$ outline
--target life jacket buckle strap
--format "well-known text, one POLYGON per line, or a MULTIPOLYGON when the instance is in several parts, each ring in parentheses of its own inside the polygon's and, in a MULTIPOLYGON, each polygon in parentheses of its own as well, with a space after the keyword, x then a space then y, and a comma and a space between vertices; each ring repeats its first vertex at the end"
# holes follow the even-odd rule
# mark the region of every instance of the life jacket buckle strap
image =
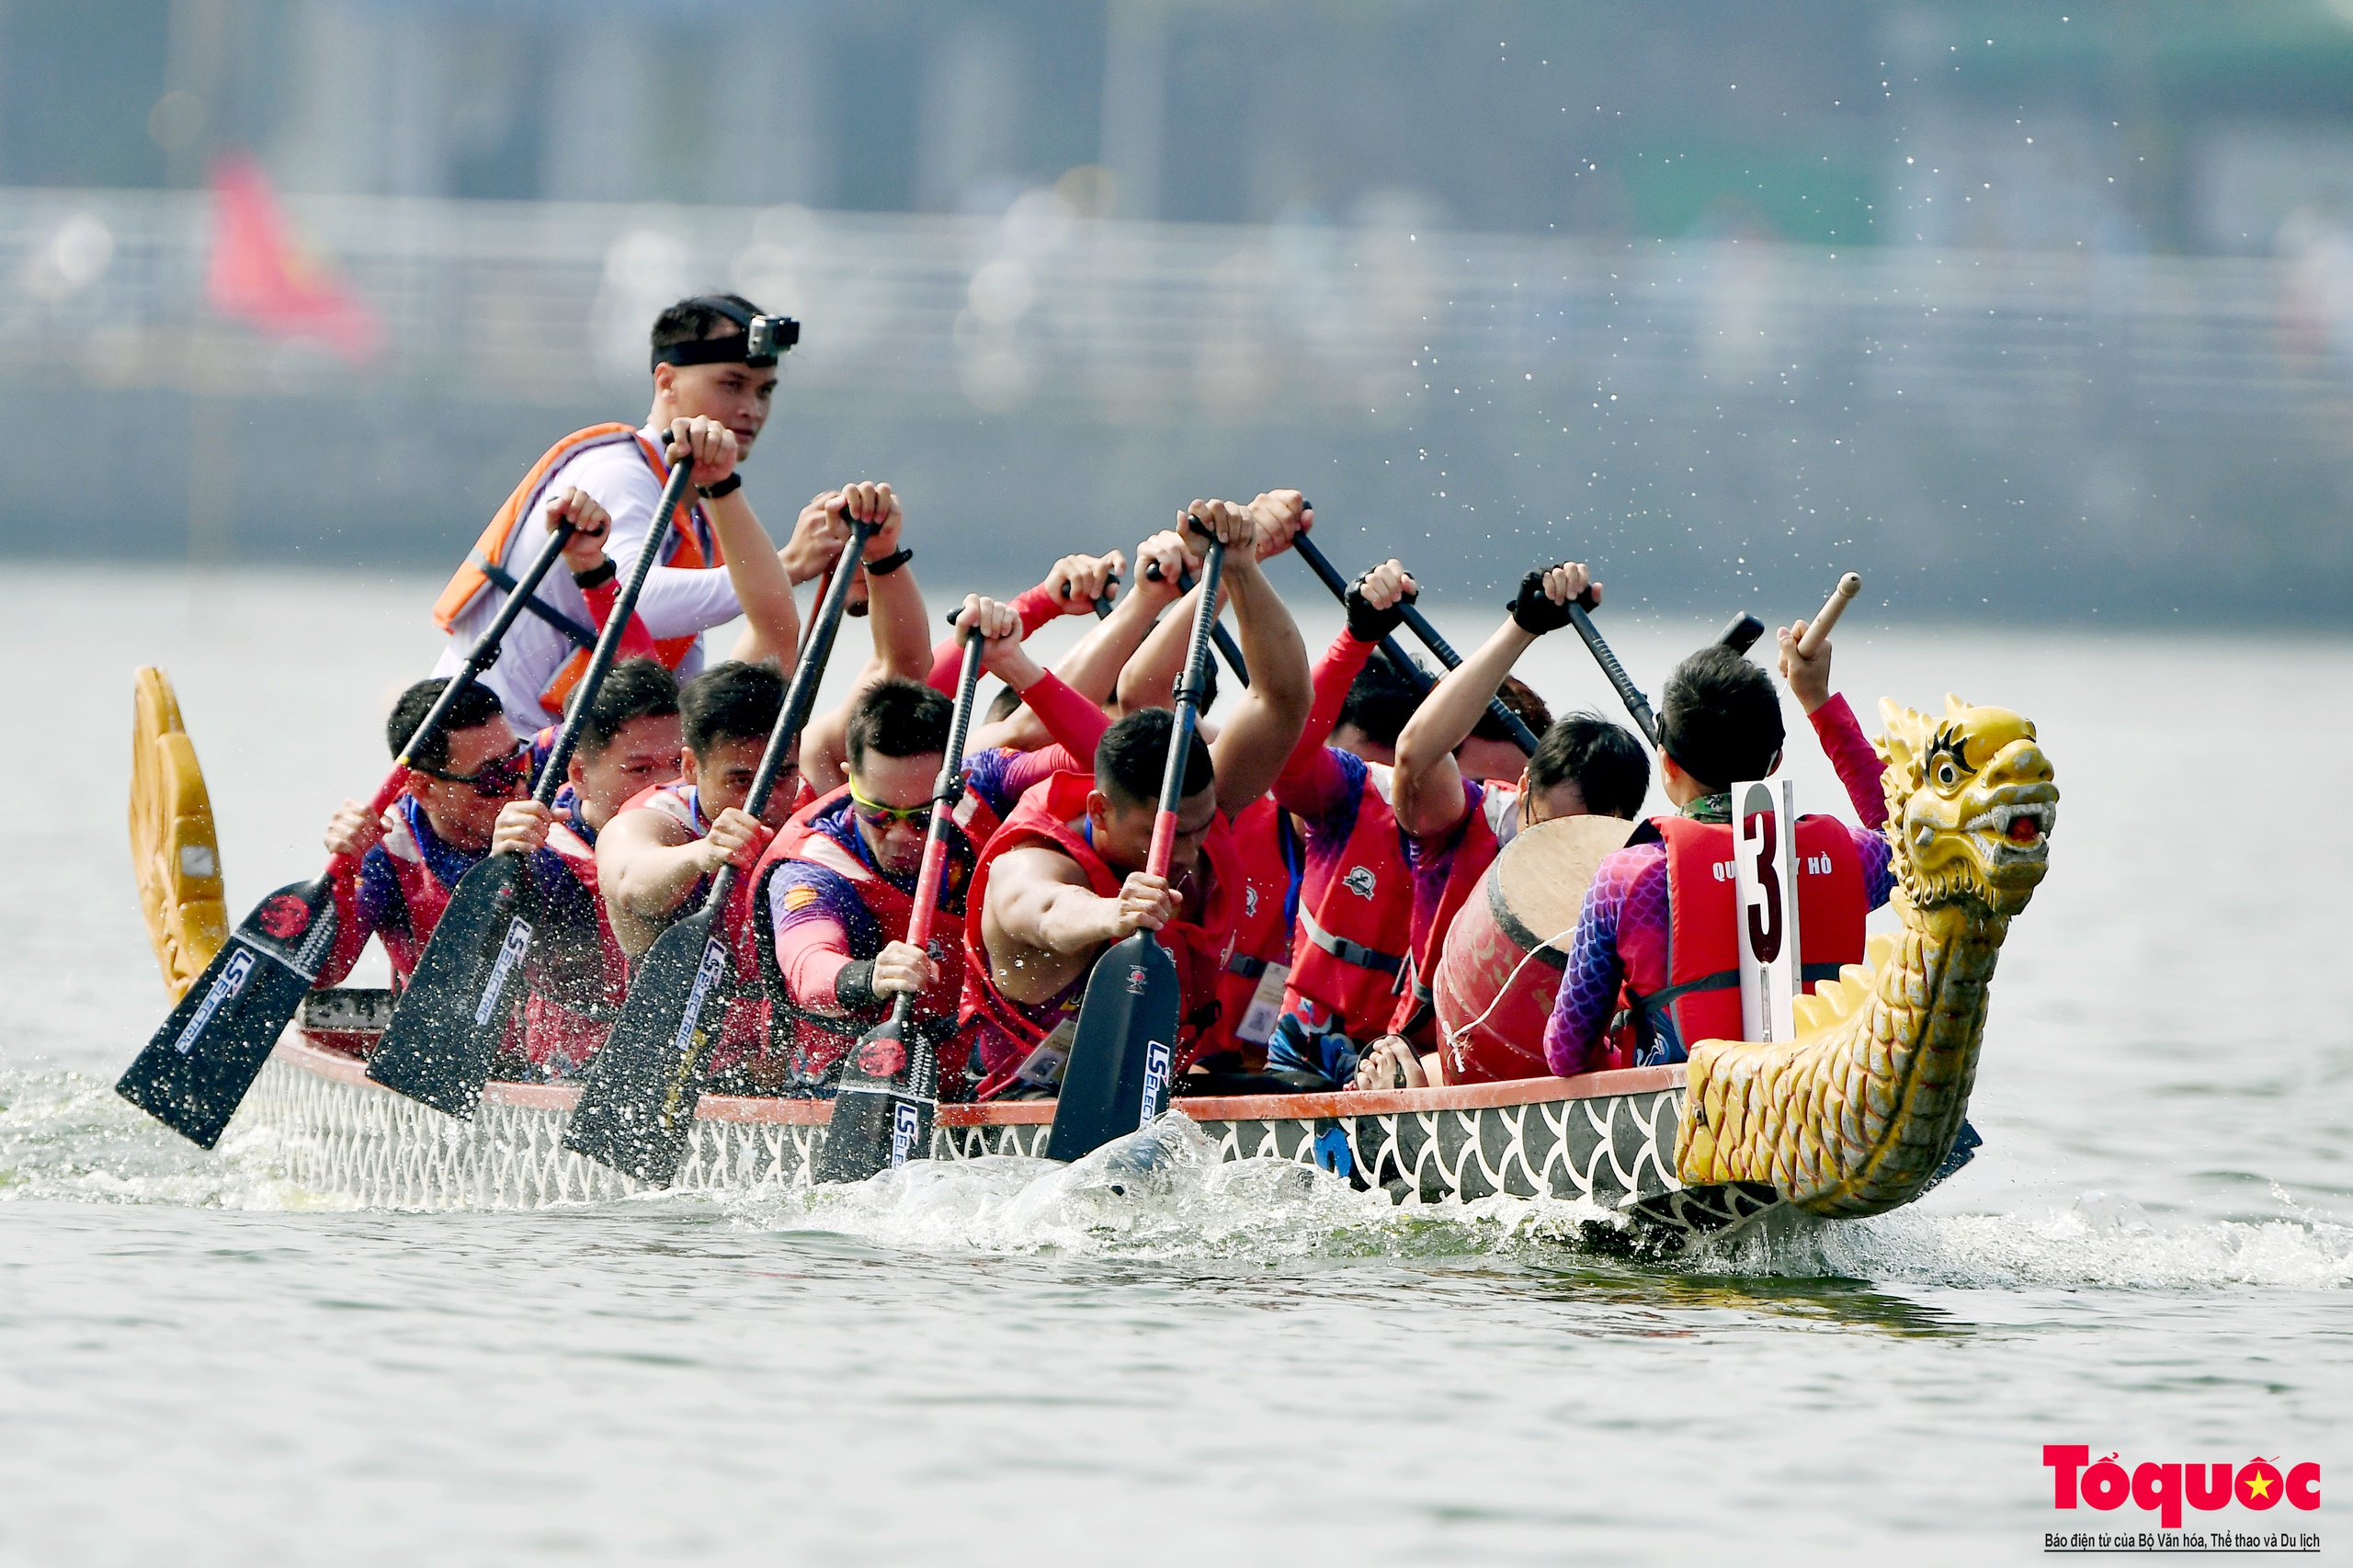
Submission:
POLYGON ((1298 912, 1301 929, 1317 947, 1339 960, 1359 968, 1392 976, 1400 973, 1405 963, 1404 958, 1381 952, 1324 930, 1314 919, 1311 912, 1303 907, 1298 912))
MULTIPOLYGON (((548 605, 535 595, 525 601, 525 609, 545 622, 582 650, 593 652, 597 641, 597 634, 576 620, 548 605)), ((468 559, 491 585, 511 597, 517 587, 517 579, 477 550, 470 552, 468 559)))

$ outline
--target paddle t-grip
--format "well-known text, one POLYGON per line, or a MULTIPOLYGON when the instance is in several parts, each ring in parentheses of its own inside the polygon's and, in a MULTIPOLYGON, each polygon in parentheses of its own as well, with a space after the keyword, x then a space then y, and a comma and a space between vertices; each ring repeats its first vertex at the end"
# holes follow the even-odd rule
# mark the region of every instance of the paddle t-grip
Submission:
POLYGON ((1861 590, 1861 579, 1858 574, 1849 571, 1840 578, 1823 608, 1799 641, 1797 651, 1800 657, 1809 659, 1816 656, 1822 644, 1844 612, 1847 605, 1861 590))

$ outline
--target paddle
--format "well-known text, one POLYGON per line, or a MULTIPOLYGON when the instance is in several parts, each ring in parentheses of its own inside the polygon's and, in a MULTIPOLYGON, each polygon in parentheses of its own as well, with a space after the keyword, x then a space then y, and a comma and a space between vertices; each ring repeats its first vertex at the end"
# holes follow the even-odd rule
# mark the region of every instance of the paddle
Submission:
MULTIPOLYGON (((1212 621, 1211 633, 1218 652, 1241 685, 1247 687, 1251 682, 1240 648, 1231 634, 1219 621, 1212 621)), ((1190 570, 1181 570, 1179 575, 1180 592, 1190 592, 1198 584, 1190 570)), ((1160 575, 1156 562, 1148 567, 1148 574, 1158 580, 1160 575)))
POLYGON ((1658 744, 1657 722, 1644 695, 1635 687, 1590 619, 1588 612, 1594 600, 1591 589, 1566 606, 1570 622, 1590 651, 1647 741, 1654 746, 1658 744))
MULTIPOLYGON (((356 872, 359 858, 337 854, 317 880, 284 886, 256 904, 118 1082, 117 1093, 200 1146, 213 1148, 313 983, 336 934, 334 884, 356 872)), ((501 642, 571 538, 572 524, 559 522, 415 733, 368 807, 371 818, 381 815, 407 785, 411 757, 441 728, 449 710, 495 659, 501 642)))
MULTIPOLYGON (((1047 1158, 1073 1161, 1157 1118, 1166 1108, 1174 1075, 1174 1052, 1181 1010, 1181 987, 1172 958, 1152 933, 1140 930, 1104 951, 1096 963, 1086 987, 1046 1148, 1047 1158)), ((1198 694, 1205 678, 1222 566, 1223 543, 1211 540, 1183 680, 1177 689, 1176 713, 1146 871, 1165 878, 1169 868, 1186 767, 1198 722, 1198 694)))
MULTIPOLYGON (((913 1158, 927 1158, 937 1105, 938 1063, 932 1043, 910 1028, 915 997, 904 991, 894 998, 890 1015, 857 1042, 845 1063, 825 1139, 814 1160, 814 1178, 821 1182, 859 1182, 913 1158)), ((981 670, 983 639, 975 631, 967 632, 950 733, 933 794, 933 807, 916 881, 905 942, 927 949, 945 865, 952 811, 963 787, 961 762, 981 670)))
MULTIPOLYGON (((408 983, 397 999, 389 1028, 365 1066, 368 1078, 455 1118, 471 1120, 520 995, 522 970, 535 940, 534 921, 540 918, 526 855, 493 853, 466 872, 454 891, 408 983)), ((564 781, 573 753, 598 691, 611 668, 636 601, 665 543, 691 478, 691 456, 672 467, 642 546, 610 610, 531 798, 549 806, 564 781)))
MULTIPOLYGON (((1306 533, 1302 533, 1293 538, 1292 549, 1345 607, 1349 585, 1306 533)), ((1402 619, 1448 670, 1461 664, 1462 658, 1410 600, 1402 607, 1402 619)), ((1501 723, 1524 754, 1532 755, 1538 740, 1523 721, 1497 698, 1490 698, 1487 713, 1501 723)), ((1426 696, 1432 684, 1397 645, 1392 636, 1381 641, 1381 651, 1426 696)))
MULTIPOLYGON (((581 1095, 563 1136, 563 1146, 654 1187, 669 1184, 690 1140, 699 1086, 733 987, 727 982, 734 935, 731 919, 735 867, 720 869, 700 908, 668 928, 637 962, 626 1001, 607 1044, 591 1058, 581 1095)), ((852 531, 825 590, 743 809, 756 818, 762 816, 787 753, 806 722, 835 641, 857 565, 875 525, 852 518, 852 531)))

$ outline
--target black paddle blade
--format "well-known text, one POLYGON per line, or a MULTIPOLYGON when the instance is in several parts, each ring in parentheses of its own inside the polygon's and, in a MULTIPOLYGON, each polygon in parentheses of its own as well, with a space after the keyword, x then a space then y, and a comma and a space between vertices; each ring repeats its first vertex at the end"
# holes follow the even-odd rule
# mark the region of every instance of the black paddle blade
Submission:
POLYGON ((579 1098, 563 1139, 564 1146, 631 1177, 659 1187, 670 1183, 688 1146, 705 1069, 733 991, 728 980, 730 954, 712 931, 718 912, 708 905, 665 931, 642 958, 632 978, 630 994, 608 1040, 591 1060, 579 1098))
POLYGON ((878 1025, 855 1046, 847 1059, 825 1139, 813 1164, 817 1182, 857 1183, 913 1159, 928 1158, 937 1096, 937 1059, 931 1047, 893 1017, 878 1025))
POLYGON ((1131 1132, 1165 1111, 1171 1090, 1182 991, 1172 959, 1153 936, 1142 931, 1109 948, 1097 961, 1087 986, 1048 1142, 1048 1158, 1074 1161, 1113 1139, 1131 1132))
POLYGON ((197 1144, 209 1149, 216 1144, 282 1032, 308 994, 335 936, 336 923, 330 883, 324 879, 282 888, 263 901, 238 927, 117 1084, 117 1093, 197 1144))
POLYGON ((372 1081, 460 1119, 471 1120, 523 985, 524 967, 534 939, 533 912, 527 908, 525 862, 519 855, 486 857, 462 877, 435 928, 410 983, 398 998, 390 1027, 367 1062, 366 1074, 372 1081))

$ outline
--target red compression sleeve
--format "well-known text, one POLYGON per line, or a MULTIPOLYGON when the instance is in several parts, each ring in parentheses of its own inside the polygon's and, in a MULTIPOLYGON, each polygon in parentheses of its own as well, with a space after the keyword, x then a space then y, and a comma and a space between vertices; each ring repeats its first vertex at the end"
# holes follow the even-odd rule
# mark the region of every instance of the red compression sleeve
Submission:
POLYGON ((805 915, 790 924, 779 926, 774 938, 776 959, 794 1004, 810 1011, 843 1011, 835 989, 839 973, 852 962, 847 929, 833 919, 805 915))
POLYGON ((1819 741, 1847 790, 1859 820, 1866 828, 1880 830, 1887 819, 1881 762, 1842 694, 1835 694, 1809 717, 1819 741))
POLYGON ((1095 753, 1111 722, 1104 710, 1049 671, 1021 694, 1024 701, 1045 726, 1055 744, 1074 757, 1086 760, 1078 766, 1091 767, 1095 753))
MULTIPOLYGON (((1010 604, 1019 618, 1025 641, 1040 628, 1056 619, 1062 610, 1056 598, 1041 585, 1023 592, 1010 604)), ((961 664, 961 639, 952 635, 934 646, 933 664, 926 684, 948 696, 955 694, 961 664)))
MULTIPOLYGON (((624 629, 616 656, 617 662, 636 657, 651 657, 656 654, 655 642, 640 617, 633 612, 624 629)), ((619 581, 615 578, 582 592, 595 625, 601 635, 619 597, 619 581)))

